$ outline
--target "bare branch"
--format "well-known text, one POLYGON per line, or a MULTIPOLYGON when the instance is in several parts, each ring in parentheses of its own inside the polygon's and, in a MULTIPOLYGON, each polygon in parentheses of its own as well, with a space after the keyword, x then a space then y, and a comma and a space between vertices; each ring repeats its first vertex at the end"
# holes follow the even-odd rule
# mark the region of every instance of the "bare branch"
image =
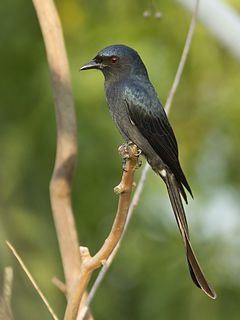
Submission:
MULTIPOLYGON (((86 302, 81 311, 81 317, 79 316, 78 320, 84 319, 84 315, 85 315, 93 298, 101 283, 111 265, 112 262, 120 246, 121 242, 123 238, 134 210, 138 203, 140 197, 143 190, 144 184, 150 167, 148 163, 146 163, 143 170, 138 184, 133 196, 129 209, 126 223, 120 240, 118 244, 106 262, 103 266, 96 279, 87 297, 86 302)), ((193 13, 187 36, 182 54, 174 81, 172 86, 165 106, 165 110, 168 115, 172 105, 172 102, 181 79, 185 64, 186 60, 190 47, 193 35, 195 28, 198 10, 199 4, 199 0, 196 0, 196 4, 194 13, 193 13)))
POLYGON ((118 243, 124 229, 130 203, 134 174, 135 170, 138 166, 138 161, 139 151, 135 145, 122 145, 119 149, 121 155, 126 162, 126 165, 124 169, 121 182, 114 190, 120 194, 119 199, 117 212, 111 231, 109 235, 100 249, 92 258, 88 253, 86 257, 87 258, 82 261, 81 272, 71 293, 65 315, 64 320, 71 320, 76 319, 80 302, 87 286, 92 273, 94 270, 105 264, 110 255, 118 243))
POLYGON ((57 148, 55 165, 50 185, 50 195, 53 214, 61 255, 66 282, 67 290, 69 291, 79 273, 81 262, 78 239, 72 210, 71 197, 71 186, 73 174, 75 166, 77 151, 77 138, 76 119, 70 79, 68 62, 64 42, 60 20, 55 6, 53 0, 33 0, 33 2, 38 18, 42 32, 45 45, 52 83, 55 102, 56 117, 57 125, 57 148))
POLYGON ((23 270, 26 274, 33 286, 37 292, 47 308, 52 317, 52 319, 57 320, 58 320, 58 318, 51 307, 44 295, 38 286, 36 282, 31 274, 28 270, 23 261, 12 245, 7 241, 6 242, 6 243, 9 248, 12 252, 13 254, 16 258, 23 270))

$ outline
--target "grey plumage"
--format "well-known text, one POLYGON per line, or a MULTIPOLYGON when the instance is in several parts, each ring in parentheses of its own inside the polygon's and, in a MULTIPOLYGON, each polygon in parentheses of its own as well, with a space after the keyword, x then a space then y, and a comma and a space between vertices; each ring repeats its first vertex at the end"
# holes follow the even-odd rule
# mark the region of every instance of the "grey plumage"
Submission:
POLYGON ((206 294, 212 298, 216 298, 216 294, 209 284, 201 269, 190 244, 188 226, 181 198, 181 195, 187 203, 187 197, 185 189, 192 195, 191 189, 181 168, 178 157, 178 148, 176 139, 174 133, 159 99, 156 92, 149 79, 146 68, 140 57, 136 51, 124 45, 114 45, 101 50, 94 59, 82 67, 81 70, 94 69, 98 69, 103 72, 105 79, 105 92, 110 112, 115 123, 121 134, 127 142, 131 141, 139 147, 154 171, 162 178, 166 185, 170 200, 179 229, 183 240, 187 258, 191 276, 195 284, 203 290, 206 294))

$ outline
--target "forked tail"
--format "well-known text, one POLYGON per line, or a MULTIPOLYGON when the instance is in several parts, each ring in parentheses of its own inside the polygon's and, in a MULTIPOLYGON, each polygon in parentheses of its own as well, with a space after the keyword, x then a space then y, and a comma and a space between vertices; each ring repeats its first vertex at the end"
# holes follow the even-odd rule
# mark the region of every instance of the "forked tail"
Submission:
POLYGON ((194 253, 190 242, 189 237, 187 222, 180 194, 180 190, 177 182, 173 174, 167 171, 164 178, 167 188, 170 200, 175 216, 179 229, 183 239, 185 249, 189 267, 190 272, 193 282, 200 288, 210 297, 214 300, 217 296, 213 288, 209 284, 201 269, 201 268, 194 253))

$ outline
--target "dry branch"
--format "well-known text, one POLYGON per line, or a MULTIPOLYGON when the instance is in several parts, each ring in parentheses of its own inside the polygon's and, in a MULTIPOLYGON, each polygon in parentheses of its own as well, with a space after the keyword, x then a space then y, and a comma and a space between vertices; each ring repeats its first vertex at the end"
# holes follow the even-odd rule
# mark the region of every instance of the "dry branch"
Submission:
POLYGON ((63 265, 67 289, 69 292, 79 273, 81 262, 78 239, 72 210, 71 197, 71 186, 73 174, 75 166, 77 151, 77 139, 76 118, 70 80, 69 69, 60 20, 55 6, 53 0, 33 0, 33 2, 41 28, 45 45, 52 83, 55 102, 55 106, 57 127, 57 147, 55 165, 50 185, 50 195, 53 214, 63 265))
POLYGON ((119 199, 117 213, 110 233, 100 250, 92 257, 89 255, 82 261, 81 272, 71 293, 65 315, 64 320, 71 320, 76 319, 80 303, 84 292, 87 286, 92 273, 96 269, 105 264, 107 260, 120 240, 124 227, 126 221, 131 198, 131 194, 135 169, 138 167, 138 163, 139 149, 134 145, 122 145, 119 149, 120 154, 126 163, 124 169, 121 182, 114 190, 115 192, 120 194, 119 199))
MULTIPOLYGON (((110 267, 115 256, 120 246, 122 240, 125 233, 134 210, 138 204, 147 176, 150 167, 147 162, 144 167, 140 177, 139 182, 134 193, 128 212, 127 220, 124 229, 123 233, 119 242, 99 273, 86 299, 85 306, 84 304, 81 311, 81 315, 78 320, 84 319, 84 316, 86 313, 94 296, 107 272, 110 267)), ((165 105, 165 110, 167 114, 169 114, 172 104, 173 99, 175 95, 181 79, 186 61, 187 57, 190 47, 196 24, 199 5, 200 0, 196 0, 195 9, 193 13, 185 43, 176 74, 170 91, 165 105)))

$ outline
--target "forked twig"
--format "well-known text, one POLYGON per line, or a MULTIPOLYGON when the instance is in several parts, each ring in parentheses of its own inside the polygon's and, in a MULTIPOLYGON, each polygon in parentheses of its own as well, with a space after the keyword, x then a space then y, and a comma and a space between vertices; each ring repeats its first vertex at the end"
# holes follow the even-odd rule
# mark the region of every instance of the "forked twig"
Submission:
MULTIPOLYGON (((106 262, 103 266, 96 279, 88 295, 86 300, 85 305, 83 305, 77 320, 83 320, 92 300, 102 281, 111 265, 112 262, 120 246, 122 240, 125 233, 134 210, 138 203, 140 197, 143 190, 144 184, 150 167, 148 163, 146 163, 141 174, 140 179, 133 196, 129 209, 127 219, 122 236, 118 244, 106 262)), ((165 110, 167 114, 169 114, 172 104, 173 99, 180 82, 183 72, 187 57, 190 47, 192 39, 196 24, 198 9, 200 0, 196 0, 195 10, 194 10, 185 43, 184 47, 178 67, 172 86, 165 105, 165 110)))
POLYGON ((89 293, 87 297, 84 305, 83 305, 77 318, 77 320, 81 320, 84 319, 87 312, 90 304, 93 298, 107 272, 110 267, 115 256, 119 248, 125 233, 130 220, 134 209, 137 205, 139 200, 139 198, 143 189, 144 183, 147 177, 147 175, 148 171, 150 167, 147 162, 144 167, 138 184, 136 188, 131 202, 129 208, 126 222, 124 228, 124 230, 119 241, 117 245, 110 256, 102 267, 89 293))
POLYGON ((119 241, 121 237, 127 217, 129 207, 131 199, 131 193, 134 180, 134 174, 135 170, 138 166, 138 161, 139 151, 135 145, 124 145, 119 148, 122 158, 126 161, 120 184, 115 188, 115 192, 120 193, 118 207, 113 225, 108 237, 98 252, 92 257, 88 254, 86 258, 82 260, 81 271, 74 287, 70 295, 65 315, 64 320, 71 320, 76 319, 80 303, 84 292, 87 286, 93 271, 106 263, 107 260, 119 241))
POLYGON ((14 248, 7 240, 6 243, 9 248, 13 254, 15 256, 21 267, 29 279, 35 289, 44 303, 52 317, 52 319, 57 320, 58 320, 58 318, 52 308, 44 295, 31 274, 27 268, 23 261, 19 255, 14 248))

